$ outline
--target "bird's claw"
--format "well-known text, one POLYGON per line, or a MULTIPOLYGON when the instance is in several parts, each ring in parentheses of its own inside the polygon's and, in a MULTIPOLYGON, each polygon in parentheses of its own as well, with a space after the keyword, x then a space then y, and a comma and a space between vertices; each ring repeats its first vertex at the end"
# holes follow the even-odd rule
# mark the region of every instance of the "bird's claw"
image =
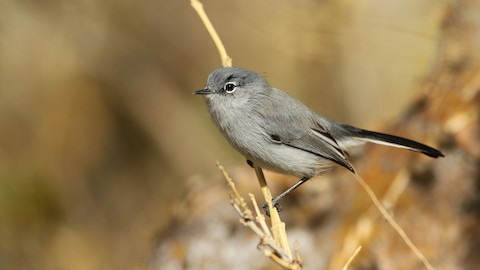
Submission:
MULTIPOLYGON (((282 211, 283 209, 280 204, 276 200, 272 200, 272 206, 277 209, 278 212, 282 211)), ((268 203, 264 203, 263 207, 262 207, 264 210, 266 215, 270 217, 270 211, 268 203)))

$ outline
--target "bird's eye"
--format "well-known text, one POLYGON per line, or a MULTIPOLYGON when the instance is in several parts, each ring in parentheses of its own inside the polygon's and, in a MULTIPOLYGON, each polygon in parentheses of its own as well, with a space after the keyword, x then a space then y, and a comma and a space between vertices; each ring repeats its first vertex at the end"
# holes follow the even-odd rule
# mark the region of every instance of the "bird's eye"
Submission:
POLYGON ((227 93, 233 93, 236 89, 237 85, 236 84, 232 82, 229 82, 225 84, 224 89, 227 93))

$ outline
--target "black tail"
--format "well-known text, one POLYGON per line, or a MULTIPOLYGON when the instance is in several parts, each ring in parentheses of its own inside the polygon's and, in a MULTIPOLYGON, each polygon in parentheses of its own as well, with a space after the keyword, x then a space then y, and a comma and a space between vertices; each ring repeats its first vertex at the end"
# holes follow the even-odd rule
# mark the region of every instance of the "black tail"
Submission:
POLYGON ((353 135, 359 139, 364 141, 396 147, 403 148, 414 151, 422 153, 428 156, 433 158, 444 157, 443 153, 438 150, 426 145, 412 140, 397 136, 371 131, 361 129, 350 126, 345 125, 344 127, 349 131, 353 133, 353 135))

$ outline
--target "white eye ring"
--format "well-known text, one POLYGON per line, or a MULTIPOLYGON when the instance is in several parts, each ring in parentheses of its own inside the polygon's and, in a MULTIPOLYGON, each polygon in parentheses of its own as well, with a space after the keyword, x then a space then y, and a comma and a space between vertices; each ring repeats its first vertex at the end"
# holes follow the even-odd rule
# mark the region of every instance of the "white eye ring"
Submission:
POLYGON ((233 82, 227 82, 224 87, 225 92, 228 93, 233 93, 236 89, 237 85, 233 82))

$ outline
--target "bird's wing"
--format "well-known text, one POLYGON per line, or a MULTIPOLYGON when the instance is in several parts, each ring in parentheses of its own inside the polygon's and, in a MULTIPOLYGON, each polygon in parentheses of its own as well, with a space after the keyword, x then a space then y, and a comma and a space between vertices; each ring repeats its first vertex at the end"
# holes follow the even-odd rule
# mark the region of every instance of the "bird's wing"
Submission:
POLYGON ((269 102, 264 102, 261 110, 259 111, 264 121, 263 125, 266 133, 274 143, 280 143, 315 155, 327 159, 340 165, 353 172, 355 171, 349 162, 346 154, 322 123, 318 122, 308 108, 303 104, 284 93, 280 92, 269 99, 269 102))

